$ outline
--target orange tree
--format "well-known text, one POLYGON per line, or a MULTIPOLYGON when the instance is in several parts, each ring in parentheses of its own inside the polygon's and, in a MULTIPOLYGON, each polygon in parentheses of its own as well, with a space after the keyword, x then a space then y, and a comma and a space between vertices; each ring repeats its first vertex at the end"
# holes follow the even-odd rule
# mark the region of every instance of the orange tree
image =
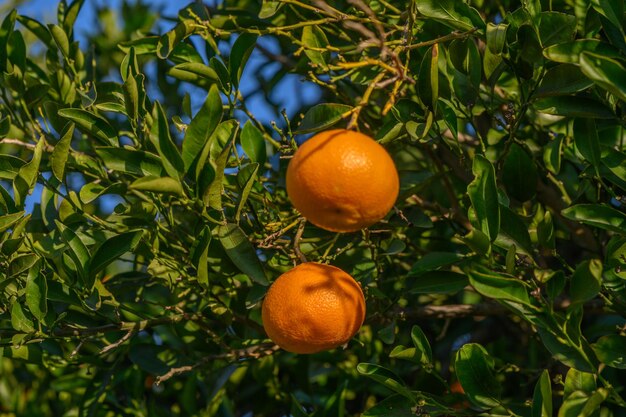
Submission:
POLYGON ((460 416, 624 416, 626 233, 625 191, 626 23, 623 0, 332 0, 227 0, 207 6, 197 1, 164 18, 142 2, 126 2, 119 11, 103 8, 83 50, 76 39, 82 0, 60 1, 56 23, 45 24, 14 11, 4 14, 0 30, 0 414, 11 416, 460 416), (375 138, 394 158, 401 186, 395 207, 381 221, 353 233, 331 233, 304 221, 288 200, 285 181, 289 159, 309 134, 334 128, 354 129, 375 138), (305 259, 340 267, 361 284, 367 307, 364 324, 347 346, 308 355, 278 350, 262 329, 261 302, 272 281, 305 259), (294 75, 323 92, 317 103, 300 105, 266 120, 252 98, 298 96, 298 88, 281 83, 294 75), (261 81, 254 96, 239 87, 255 77, 261 81), (262 63, 250 72, 250 56, 262 63))

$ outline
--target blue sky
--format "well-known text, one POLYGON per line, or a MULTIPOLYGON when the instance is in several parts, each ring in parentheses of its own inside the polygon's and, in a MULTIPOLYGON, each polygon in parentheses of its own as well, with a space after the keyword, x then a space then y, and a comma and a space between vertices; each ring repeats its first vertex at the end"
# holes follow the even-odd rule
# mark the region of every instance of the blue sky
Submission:
MULTIPOLYGON (((280 126, 284 126, 284 122, 281 116, 275 113, 262 94, 252 94, 259 88, 258 83, 254 75, 260 71, 268 80, 280 68, 280 64, 274 63, 266 66, 261 70, 261 65, 267 62, 267 58, 256 49, 252 54, 246 66, 240 83, 240 87, 247 106, 254 113, 256 118, 267 125, 270 121, 274 121, 280 126)), ((321 92, 317 86, 309 82, 304 81, 300 75, 288 74, 274 89, 271 99, 281 107, 285 109, 289 117, 293 117, 301 104, 312 105, 320 100, 321 92)), ((118 10, 122 4, 122 0, 86 0, 76 22, 75 31, 76 37, 84 51, 88 48, 87 36, 94 26, 97 8, 107 6, 118 10)), ((50 23, 56 23, 56 11, 58 2, 54 0, 27 0, 18 7, 18 12, 38 20, 45 24, 50 23)), ((175 17, 181 8, 189 4, 190 0, 143 0, 166 16, 175 17)), ((280 53, 278 42, 270 37, 262 37, 257 41, 272 53, 280 53)), ((26 200, 27 211, 31 213, 35 205, 40 199, 42 186, 38 185, 31 196, 26 200)), ((205 93, 196 88, 189 88, 195 109, 199 108, 204 100, 205 93)), ((101 207, 107 211, 112 210, 119 200, 110 195, 104 202, 106 207, 101 207)), ((170 22, 159 22, 159 26, 154 29, 163 32, 169 30, 174 24, 170 22)), ((217 0, 204 2, 210 6, 217 0)), ((131 4, 138 0, 129 0, 131 4)))

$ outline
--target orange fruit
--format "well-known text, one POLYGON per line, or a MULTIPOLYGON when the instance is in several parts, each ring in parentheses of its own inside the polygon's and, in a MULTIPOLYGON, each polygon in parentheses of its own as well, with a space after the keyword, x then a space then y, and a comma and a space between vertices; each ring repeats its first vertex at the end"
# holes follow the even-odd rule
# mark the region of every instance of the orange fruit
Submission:
POLYGON ((296 353, 314 353, 335 348, 345 344, 355 335, 364 321, 365 313, 365 300, 360 285, 347 273, 337 267, 311 262, 299 265, 279 277, 268 290, 262 305, 262 318, 264 329, 273 342, 285 350, 296 353))
POLYGON ((370 137, 354 131, 339 129, 322 132, 315 135, 298 148, 288 166, 286 180, 287 193, 294 207, 313 224, 326 230, 338 232, 351 232, 370 226, 383 218, 393 206, 399 193, 399 180, 397 171, 393 161, 385 149, 370 137))

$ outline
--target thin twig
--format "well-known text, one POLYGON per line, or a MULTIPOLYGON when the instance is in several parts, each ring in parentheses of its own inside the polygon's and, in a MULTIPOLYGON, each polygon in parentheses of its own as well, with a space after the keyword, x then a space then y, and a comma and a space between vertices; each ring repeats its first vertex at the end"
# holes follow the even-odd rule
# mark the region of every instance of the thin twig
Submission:
POLYGON ((304 263, 308 262, 305 256, 302 252, 300 248, 300 243, 306 222, 306 218, 302 218, 302 219, 296 233, 294 240, 294 250, 300 261, 304 263))
POLYGON ((192 365, 188 365, 172 368, 163 375, 157 376, 155 383, 157 386, 175 376, 189 372, 209 362, 221 359, 226 359, 230 362, 235 362, 244 359, 257 359, 262 357, 271 355, 279 349, 279 347, 272 343, 263 343, 249 347, 235 350, 228 352, 206 356, 196 363, 192 365))

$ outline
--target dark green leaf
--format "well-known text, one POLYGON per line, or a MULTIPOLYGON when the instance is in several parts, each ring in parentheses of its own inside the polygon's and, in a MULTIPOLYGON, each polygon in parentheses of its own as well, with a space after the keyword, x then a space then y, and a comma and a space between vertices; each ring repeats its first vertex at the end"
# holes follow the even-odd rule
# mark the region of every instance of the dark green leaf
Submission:
POLYGON ((411 330, 411 339, 416 349, 422 354, 421 358, 421 362, 424 366, 433 364, 432 352, 429 341, 419 326, 414 325, 411 330))
POLYGON ((414 401, 415 397, 406 385, 402 382, 398 376, 388 369, 379 365, 370 363, 359 363, 357 366, 357 370, 360 374, 368 377, 397 393, 402 395, 409 400, 414 401))
POLYGON ((499 300, 507 300, 522 304, 527 306, 531 306, 531 304, 526 287, 522 281, 513 277, 499 274, 493 271, 480 269, 475 269, 468 272, 470 284, 481 294, 487 297, 499 300))
POLYGON ((186 81, 192 83, 201 87, 206 88, 215 83, 220 81, 219 77, 214 69, 202 63, 190 62, 186 63, 183 63, 176 65, 168 70, 168 75, 169 75, 182 81, 186 81))
POLYGON ((582 303, 595 297, 598 293, 601 287, 602 281, 602 264, 600 260, 594 259, 590 261, 584 261, 578 265, 570 283, 570 292, 572 304, 582 303))
POLYGON ((10 228, 17 222, 24 217, 24 211, 20 211, 20 212, 0 216, 0 233, 10 228))
POLYGON ((426 254, 415 263, 412 266, 407 276, 417 276, 427 272, 435 270, 443 266, 454 264, 463 258, 463 255, 457 253, 447 252, 431 252, 426 254))
POLYGON ((599 228, 612 231, 626 235, 626 215, 620 211, 606 205, 598 204, 579 204, 567 208, 562 211, 563 216, 571 220, 577 221, 599 228))
POLYGON ((362 417, 415 417, 414 408, 414 402, 409 400, 404 396, 397 394, 395 394, 386 398, 367 410, 362 415, 362 417))
POLYGON ((228 223, 217 228, 217 235, 226 253, 233 263, 245 274, 254 281, 266 287, 269 283, 265 275, 262 265, 257 256, 254 248, 241 228, 237 224, 228 223))
POLYGON ((420 66, 417 79, 417 85, 418 95, 424 106, 427 106, 431 111, 436 112, 436 107, 439 96, 439 80, 438 69, 439 51, 438 44, 436 44, 426 50, 420 66))
POLYGON ((104 162, 107 168, 116 171, 124 172, 139 176, 143 176, 150 175, 160 177, 166 173, 159 158, 155 155, 150 153, 130 149, 113 147, 100 147, 95 149, 98 155, 104 162))
POLYGON ((45 275, 41 273, 40 263, 30 268, 27 278, 25 290, 26 304, 33 315, 36 318, 40 321, 43 321, 47 313, 47 283, 45 275))
POLYGON ((157 56, 162 59, 168 58, 173 51, 193 30, 185 21, 181 21, 174 28, 160 37, 156 49, 157 56))
POLYGON ((161 349, 156 345, 144 343, 131 344, 128 354, 128 358, 136 365, 143 370, 153 375, 162 375, 169 371, 169 367, 158 357, 161 349))
POLYGON ((579 65, 580 57, 583 52, 593 53, 611 58, 617 58, 621 56, 618 50, 609 44, 595 39, 579 39, 577 40, 563 43, 551 46, 543 50, 543 55, 547 58, 553 61, 562 63, 579 65))
POLYGON ((500 213, 495 173, 493 166, 486 158, 481 155, 476 155, 473 164, 473 173, 475 177, 473 181, 467 186, 467 192, 474 208, 479 222, 481 231, 492 241, 496 240, 500 227, 500 213))
POLYGON ((487 24, 486 36, 487 46, 492 54, 500 54, 502 51, 506 42, 506 32, 509 25, 505 23, 501 23, 497 25, 490 23, 487 24))
POLYGON ((279 1, 267 0, 263 0, 261 9, 259 12, 258 17, 261 19, 266 19, 271 17, 277 13, 284 4, 279 1))
POLYGON ((238 182, 243 184, 243 186, 240 185, 241 189, 242 187, 240 200, 237 206, 237 209, 235 217, 236 221, 239 222, 242 211, 245 205, 253 186, 257 180, 257 176, 259 169, 259 164, 255 163, 254 164, 250 164, 241 169, 237 175, 238 182))
POLYGON ((234 87, 237 89, 245 66, 256 44, 257 35, 249 33, 244 33, 239 35, 232 48, 229 58, 229 66, 230 80, 234 87))
POLYGON ((605 89, 622 100, 626 101, 626 68, 619 61, 596 54, 587 52, 583 52, 580 57, 580 64, 582 72, 590 79, 599 86, 605 89))
POLYGON ((32 320, 26 316, 19 302, 14 302, 11 308, 11 324, 14 329, 25 333, 29 333, 34 332, 34 324, 32 320))
POLYGON ((240 137, 241 146, 246 154, 252 162, 256 162, 261 166, 263 166, 266 160, 266 147, 264 138, 262 133, 251 121, 247 121, 242 129, 240 137))
POLYGON ((576 19, 573 15, 556 12, 541 12, 538 17, 538 32, 541 43, 544 48, 553 45, 566 42, 573 40, 576 30, 576 19))
POLYGON ((603 104, 593 99, 574 96, 557 96, 542 98, 534 102, 534 107, 540 112, 553 115, 573 117, 604 119, 610 119, 615 117, 612 111, 603 104))
POLYGON ((420 294, 454 294, 464 289, 469 283, 467 276, 458 272, 448 271, 439 271, 435 270, 430 272, 421 273, 418 277, 411 281, 409 293, 420 294))
POLYGON ((518 215, 506 206, 500 205, 501 223, 500 233, 496 239, 495 244, 506 249, 514 246, 521 252, 531 257, 533 252, 531 239, 528 231, 528 227, 518 215))
POLYGON ((607 335, 600 338, 598 340, 592 347, 598 358, 601 362, 611 367, 621 369, 626 369, 626 336, 614 334, 612 335, 607 335))
POLYGON ((28 16, 18 15, 17 20, 29 30, 47 46, 49 47, 51 46, 52 38, 48 28, 36 20, 29 17, 28 16))
POLYGON ((92 134, 96 138, 100 140, 105 145, 118 146, 118 138, 116 130, 111 126, 107 120, 102 117, 83 109, 66 108, 58 111, 58 115, 67 119, 75 123, 78 127, 80 129, 92 134))
POLYGON ((320 131, 329 128, 348 116, 351 112, 353 108, 350 106, 343 104, 323 103, 311 107, 305 114, 303 119, 298 128, 297 133, 301 134, 320 131))
POLYGON ((183 189, 180 181, 170 177, 146 176, 134 181, 128 188, 143 191, 147 191, 162 194, 170 194, 183 195, 183 189))
POLYGON ((39 170, 45 141, 43 137, 41 137, 38 142, 35 148, 32 159, 26 164, 21 167, 16 176, 13 183, 14 197, 16 205, 21 207, 24 203, 26 196, 31 193, 39 174, 39 170))
POLYGON ((180 179, 185 167, 179 151, 171 138, 168 124, 165 113, 159 102, 155 101, 152 113, 152 119, 153 121, 149 136, 150 140, 159 154, 164 167, 170 177, 174 179, 180 179))
POLYGON ((552 391, 549 372, 544 369, 535 387, 534 391, 532 407, 532 417, 553 417, 552 398, 552 391))
POLYGON ((64 30, 58 25, 51 24, 47 26, 57 46, 65 58, 70 58, 70 44, 68 36, 64 30))
POLYGON ((477 344, 466 344, 457 351, 455 358, 455 368, 458 379, 466 394, 471 402, 480 407, 494 407, 500 404, 499 398, 500 396, 501 386, 497 381, 493 372, 494 366, 494 362, 483 347, 477 344))
POLYGON ((564 137, 563 135, 559 135, 554 138, 544 147, 543 160, 545 165, 548 170, 554 174, 560 173, 561 165, 562 145, 564 137))
POLYGON ((0 27, 0 74, 5 72, 7 69, 7 56, 8 58, 7 48, 10 36, 13 32, 14 27, 17 14, 17 10, 13 9, 11 12, 6 15, 0 27))
POLYGON ((94 282, 88 274, 88 267, 90 260, 90 254, 86 246, 75 232, 60 222, 55 220, 57 227, 61 233, 62 240, 68 245, 69 249, 68 253, 74 263, 76 270, 84 285, 90 290, 93 286, 94 282))
POLYGON ((478 12, 473 8, 463 2, 459 2, 455 0, 423 0, 416 4, 420 15, 437 20, 453 28, 467 31, 474 28, 481 29, 485 29, 485 23, 478 12))
POLYGON ((535 163, 528 153, 520 146, 514 142, 509 149, 509 152, 504 161, 502 175, 502 179, 507 191, 508 195, 522 202, 527 201, 534 197, 536 190, 538 177, 535 163))
POLYGON ((189 172, 189 170, 208 142, 221 120, 223 115, 221 98, 217 86, 212 86, 202 107, 195 116, 187 128, 183 142, 182 149, 182 157, 184 164, 185 172, 189 172))
POLYGON ((70 147, 74 131, 74 123, 70 122, 61 134, 61 139, 56 143, 51 156, 51 164, 53 173, 59 181, 63 181, 64 179, 65 170, 70 151, 70 147))
POLYGON ((581 72, 580 67, 569 64, 562 64, 551 68, 547 71, 542 80, 534 95, 536 97, 544 97, 566 95, 570 95, 587 89, 594 84, 581 72))
POLYGON ((328 51, 321 51, 329 47, 329 42, 324 32, 318 26, 306 25, 303 30, 301 41, 305 48, 304 52, 306 55, 315 66, 325 67, 329 55, 328 51))
POLYGON ((143 236, 143 231, 133 231, 124 233, 111 237, 101 244, 95 252, 89 264, 89 274, 92 280, 94 280, 97 274, 105 269, 110 264, 126 253, 133 251, 143 236))
POLYGON ((574 368, 571 368, 566 375, 563 395, 565 399, 577 391, 581 391, 590 394, 595 391, 597 386, 596 382, 596 378, 594 374, 580 371, 574 368))

